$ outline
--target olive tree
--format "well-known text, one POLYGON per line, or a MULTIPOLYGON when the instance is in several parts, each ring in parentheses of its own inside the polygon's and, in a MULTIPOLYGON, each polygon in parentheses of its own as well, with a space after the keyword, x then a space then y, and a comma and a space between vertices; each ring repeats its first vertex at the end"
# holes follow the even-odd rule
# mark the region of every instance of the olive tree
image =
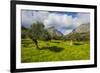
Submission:
POLYGON ((34 23, 32 24, 29 32, 29 36, 32 40, 36 46, 36 48, 40 49, 39 48, 38 43, 38 39, 40 39, 40 37, 42 34, 44 30, 44 26, 43 23, 39 22, 34 23))

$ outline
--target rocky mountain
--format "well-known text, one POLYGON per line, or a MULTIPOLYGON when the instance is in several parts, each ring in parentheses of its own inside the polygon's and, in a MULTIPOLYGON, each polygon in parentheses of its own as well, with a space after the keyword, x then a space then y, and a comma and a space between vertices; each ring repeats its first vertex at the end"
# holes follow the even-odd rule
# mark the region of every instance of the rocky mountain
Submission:
POLYGON ((53 27, 51 27, 47 29, 48 32, 52 38, 56 38, 61 37, 64 35, 62 33, 53 27))
POLYGON ((75 29, 70 33, 67 35, 66 34, 66 39, 69 40, 89 40, 90 38, 90 24, 88 23, 86 24, 82 24, 75 29))
POLYGON ((74 33, 83 33, 91 31, 90 30, 90 24, 88 23, 86 24, 82 24, 72 31, 74 33))

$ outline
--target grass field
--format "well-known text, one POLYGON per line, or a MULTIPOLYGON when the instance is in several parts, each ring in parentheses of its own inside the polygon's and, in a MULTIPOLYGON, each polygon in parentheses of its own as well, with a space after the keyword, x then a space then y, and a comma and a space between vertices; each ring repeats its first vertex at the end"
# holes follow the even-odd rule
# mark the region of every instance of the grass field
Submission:
POLYGON ((41 62, 56 61, 67 61, 71 60, 69 61, 76 60, 88 60, 90 57, 90 45, 89 41, 80 42, 74 41, 72 46, 71 44, 70 46, 70 41, 57 40, 47 41, 39 41, 38 40, 40 49, 37 49, 34 44, 30 39, 22 39, 21 46, 21 62, 24 63, 37 62, 41 62))

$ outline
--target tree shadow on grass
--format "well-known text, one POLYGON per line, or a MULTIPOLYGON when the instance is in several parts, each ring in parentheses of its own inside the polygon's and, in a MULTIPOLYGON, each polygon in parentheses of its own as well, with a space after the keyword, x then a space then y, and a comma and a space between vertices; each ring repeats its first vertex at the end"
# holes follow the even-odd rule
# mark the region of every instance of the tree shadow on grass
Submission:
POLYGON ((47 49, 53 52, 60 52, 64 50, 64 48, 55 46, 50 46, 52 47, 42 47, 41 50, 47 49))
POLYGON ((83 45, 83 43, 72 43, 75 45, 83 45))
POLYGON ((59 42, 51 41, 53 42, 51 43, 61 43, 59 42))

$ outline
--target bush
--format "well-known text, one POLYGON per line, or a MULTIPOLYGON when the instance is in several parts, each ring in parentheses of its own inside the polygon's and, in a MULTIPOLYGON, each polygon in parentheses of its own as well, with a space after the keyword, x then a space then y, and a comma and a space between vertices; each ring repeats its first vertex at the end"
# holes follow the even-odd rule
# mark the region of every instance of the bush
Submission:
POLYGON ((21 34, 21 38, 23 39, 27 37, 27 33, 24 31, 22 31, 21 34))

